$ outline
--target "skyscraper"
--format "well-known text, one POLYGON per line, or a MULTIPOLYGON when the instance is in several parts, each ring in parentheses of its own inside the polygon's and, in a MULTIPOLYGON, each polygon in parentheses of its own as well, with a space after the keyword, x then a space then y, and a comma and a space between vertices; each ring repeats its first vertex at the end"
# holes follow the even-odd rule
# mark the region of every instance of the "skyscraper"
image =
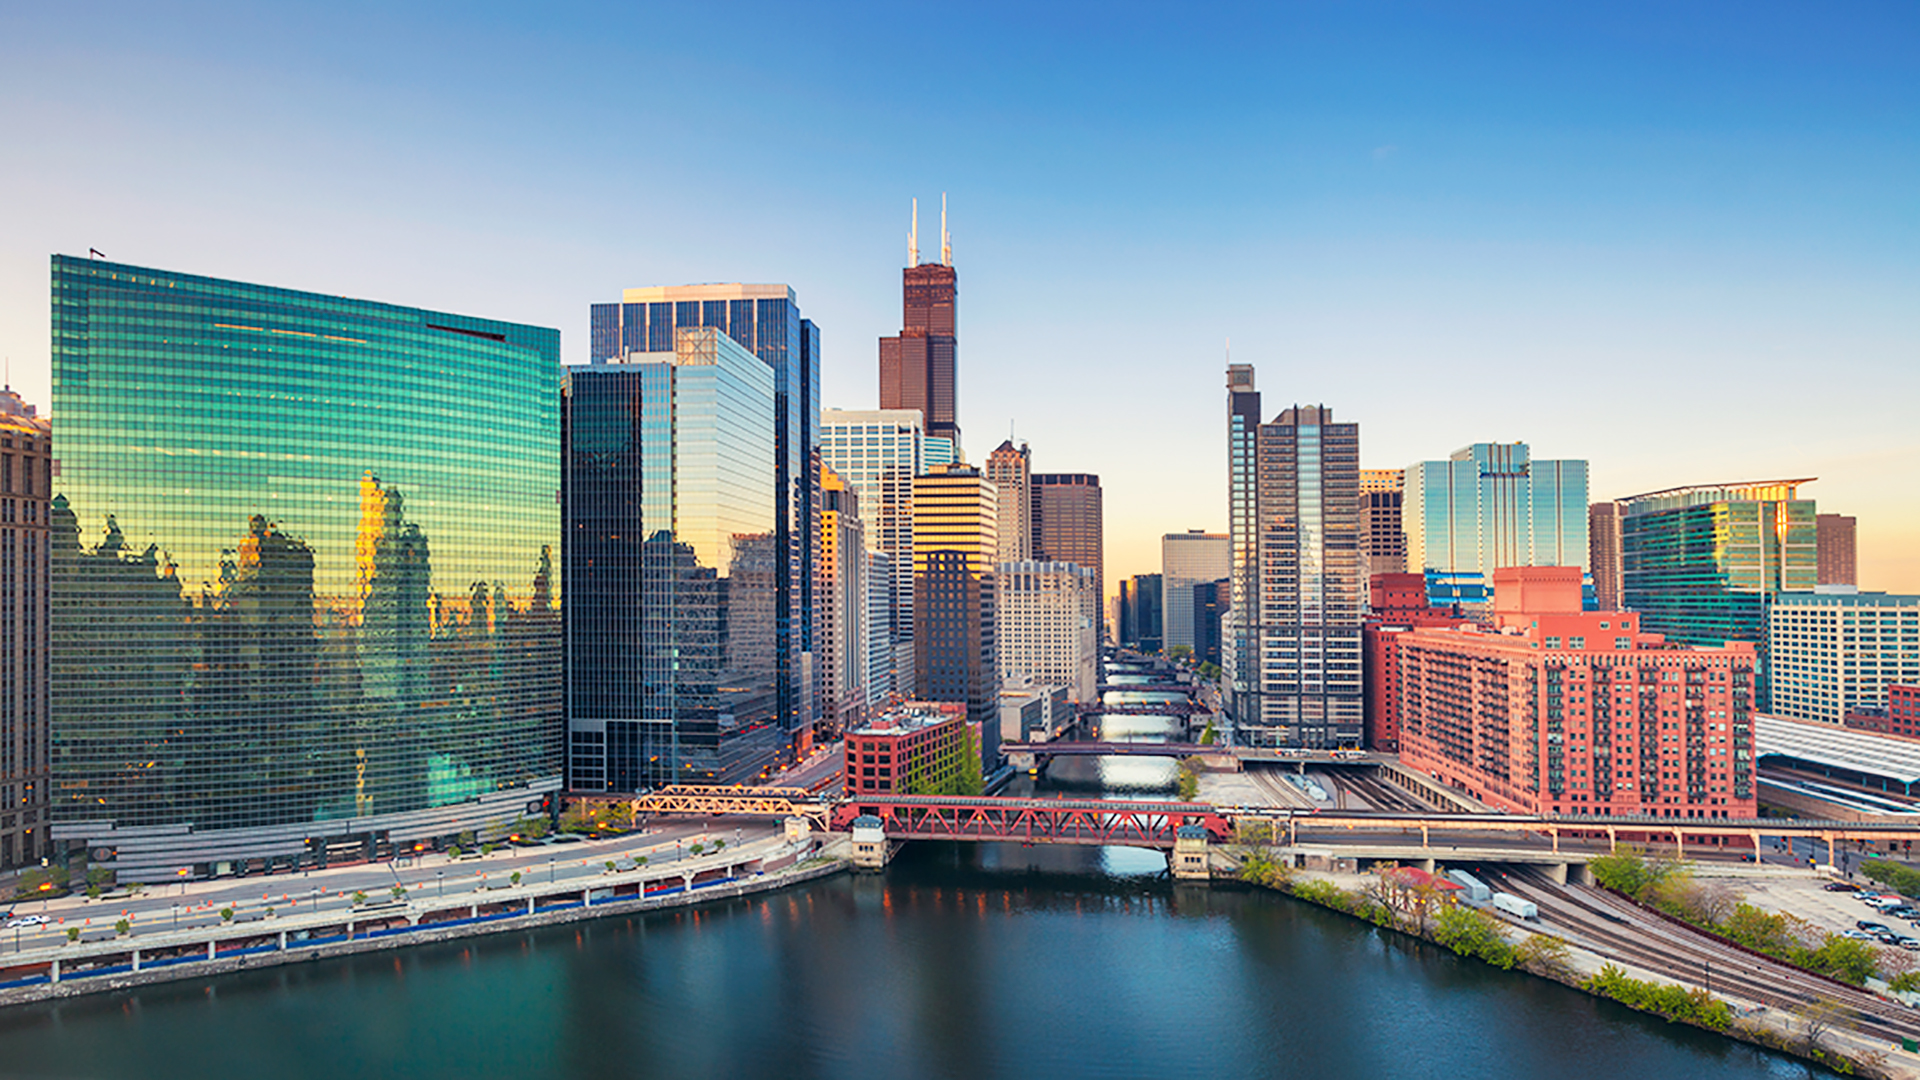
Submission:
POLYGON ((899 335, 879 339, 880 405, 882 409, 917 409, 922 415, 924 432, 931 437, 950 439, 956 448, 961 443, 957 417, 957 276, 953 267, 943 196, 941 262, 919 264, 917 240, 917 201, 909 246, 908 265, 903 272, 903 326, 899 335))
POLYGON ((61 417, 61 463, 52 513, 52 710, 55 843, 89 848, 124 880, 173 880, 182 866, 203 874, 223 863, 264 868, 325 864, 330 852, 369 857, 520 817, 559 790, 563 743, 559 583, 551 557, 560 540, 559 333, 555 330, 56 255, 52 261, 54 415, 61 417))
POLYGON ((821 465, 822 503, 820 529, 820 584, 816 594, 825 625, 818 641, 824 688, 821 716, 839 734, 857 725, 864 716, 869 700, 869 655, 871 644, 868 628, 870 599, 867 552, 857 493, 829 466, 821 465))
POLYGON ((1230 579, 1224 577, 1211 582, 1201 582, 1192 587, 1194 658, 1197 663, 1218 665, 1221 657, 1221 625, 1223 616, 1230 609, 1231 585, 1230 579))
POLYGON ((635 353, 669 353, 675 351, 675 332, 680 328, 709 327, 720 330, 773 369, 775 396, 775 482, 782 501, 774 524, 772 569, 775 585, 776 653, 780 671, 779 724, 790 740, 801 741, 812 728, 818 686, 813 637, 817 622, 814 601, 815 512, 819 502, 817 456, 820 448, 820 332, 813 322, 802 318, 794 291, 784 284, 733 284, 626 288, 621 302, 591 305, 590 357, 596 363, 635 353))
POLYGON ((1198 585, 1227 577, 1231 563, 1230 541, 1228 535, 1191 530, 1185 533, 1171 533, 1163 536, 1162 545, 1165 648, 1171 650, 1183 646, 1197 653, 1199 644, 1195 633, 1194 612, 1194 589, 1198 585))
POLYGON ((569 765, 573 788, 633 792, 668 783, 742 783, 765 777, 780 761, 786 741, 778 720, 777 576, 773 370, 716 327, 677 329, 671 352, 632 352, 616 360, 569 369, 566 385, 566 533, 569 765))
POLYGON ((51 424, 8 387, 0 392, 0 870, 31 863, 49 851, 50 808, 48 704, 49 524, 51 472, 51 424))
POLYGON ((1000 509, 999 532, 999 562, 1030 561, 1032 552, 1030 492, 1031 454, 1025 442, 1016 448, 1010 438, 989 454, 986 463, 987 476, 995 485, 998 492, 1000 509))
POLYGON ((1920 596, 1861 592, 1847 585, 1822 585, 1814 592, 1783 593, 1772 598, 1767 614, 1770 714, 1840 725, 1848 713, 1860 708, 1886 706, 1890 686, 1920 683, 1920 596))
POLYGON ((1765 626, 1768 603, 1782 592, 1812 592, 1817 580, 1817 538, 1815 501, 1799 498, 1798 487, 1810 478, 1674 488, 1621 499, 1623 608, 1640 614, 1642 628, 1685 645, 1716 646, 1731 641, 1754 643, 1760 654, 1756 666, 1757 706, 1762 712, 1770 708, 1765 626))
POLYGON ((1228 415, 1227 466, 1229 477, 1229 513, 1231 604, 1222 621, 1222 680, 1227 711, 1236 719, 1260 715, 1258 670, 1254 631, 1260 591, 1258 568, 1256 444, 1261 412, 1261 396, 1256 387, 1255 371, 1252 365, 1238 364, 1227 367, 1228 415))
POLYGON ((1817 583, 1824 585, 1858 585, 1856 554, 1856 517, 1836 514, 1817 514, 1816 519, 1817 541, 1817 583))
POLYGON ((1406 538, 1401 517, 1405 471, 1397 469, 1362 469, 1360 503, 1361 519, 1368 574, 1404 572, 1406 563, 1406 538))
MULTIPOLYGON (((996 730, 1000 678, 997 673, 996 609, 997 491, 976 467, 951 465, 914 480, 915 625, 914 632, 916 698, 927 701, 966 702, 970 718, 982 724, 982 731, 996 730)), ((983 760, 990 765, 997 760, 997 739, 984 737, 983 760)))
POLYGON ((1131 578, 1134 603, 1135 636, 1134 647, 1147 654, 1160 653, 1164 646, 1164 596, 1162 574, 1141 574, 1131 578))
POLYGON ((1427 574, 1430 603, 1437 607, 1458 603, 1469 616, 1489 618, 1491 574, 1497 568, 1532 566, 1587 566, 1588 465, 1584 460, 1532 460, 1526 443, 1477 443, 1454 452, 1448 460, 1419 462, 1407 469, 1402 514, 1407 540, 1407 571, 1427 574))
POLYGON ((1258 522, 1255 573, 1262 583, 1251 619, 1258 665, 1257 713, 1236 714, 1236 738, 1244 745, 1310 747, 1359 746, 1362 736, 1363 710, 1361 639, 1363 593, 1358 504, 1358 424, 1336 422, 1326 406, 1293 406, 1258 428, 1256 485, 1258 522))
POLYGON ((1031 475, 1030 516, 1032 559, 1044 562, 1070 562, 1093 571, 1096 585, 1095 602, 1090 615, 1098 625, 1105 621, 1100 598, 1104 596, 1103 553, 1103 504, 1099 477, 1091 473, 1037 473, 1031 475))
POLYGON ((998 675, 1007 682, 1029 678, 1037 685, 1065 688, 1071 701, 1086 704, 1099 701, 1097 666, 1097 624, 1086 615, 1094 585, 1093 571, 1072 563, 1002 562, 997 569, 998 596, 997 607, 998 675))
POLYGON ((1622 610, 1621 517, 1620 503, 1609 501, 1593 502, 1589 508, 1589 561, 1594 587, 1597 609, 1603 611, 1622 610))
POLYGON ((890 590, 890 630, 894 647, 890 677, 877 671, 872 677, 889 692, 911 697, 915 692, 912 648, 914 577, 913 538, 913 488, 915 477, 935 467, 925 458, 927 447, 919 413, 912 410, 827 410, 822 413, 822 460, 849 483, 859 497, 868 548, 888 556, 887 567, 893 576, 881 583, 890 590))

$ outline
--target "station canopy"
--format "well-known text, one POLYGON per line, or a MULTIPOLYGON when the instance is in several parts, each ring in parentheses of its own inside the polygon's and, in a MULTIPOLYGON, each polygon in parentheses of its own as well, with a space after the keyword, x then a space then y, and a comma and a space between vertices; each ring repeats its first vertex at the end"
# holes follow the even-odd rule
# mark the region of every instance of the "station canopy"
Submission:
POLYGON ((1920 741, 1854 730, 1822 722, 1796 720, 1753 713, 1756 758, 1790 758, 1781 764, 1797 763, 1843 770, 1903 785, 1920 784, 1920 741))

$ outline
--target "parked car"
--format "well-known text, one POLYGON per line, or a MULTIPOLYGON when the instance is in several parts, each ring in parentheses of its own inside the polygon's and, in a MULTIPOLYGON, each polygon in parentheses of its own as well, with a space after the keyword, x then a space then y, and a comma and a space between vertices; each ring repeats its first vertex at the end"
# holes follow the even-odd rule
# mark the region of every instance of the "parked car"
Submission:
POLYGON ((1829 882, 1823 886, 1823 891, 1834 892, 1859 892, 1858 887, 1850 883, 1842 882, 1829 882))
POLYGON ((1890 931, 1873 934, 1873 937, 1881 943, 1890 946, 1898 946, 1903 936, 1890 931))
POLYGON ((1910 951, 1920 951, 1920 938, 1916 938, 1908 935, 1897 935, 1897 940, 1895 944, 1904 949, 1910 951))
POLYGON ((1873 935, 1865 931, 1857 929, 1849 929, 1842 932, 1840 936, 1850 939, 1864 941, 1869 941, 1874 940, 1873 935))
POLYGON ((1862 931, 1870 933, 1877 933, 1888 932, 1889 928, 1881 923, 1864 920, 1856 921, 1856 928, 1862 931))
POLYGON ((1902 903, 1882 908, 1883 914, 1905 919, 1920 915, 1920 909, 1916 909, 1911 903, 1902 903))

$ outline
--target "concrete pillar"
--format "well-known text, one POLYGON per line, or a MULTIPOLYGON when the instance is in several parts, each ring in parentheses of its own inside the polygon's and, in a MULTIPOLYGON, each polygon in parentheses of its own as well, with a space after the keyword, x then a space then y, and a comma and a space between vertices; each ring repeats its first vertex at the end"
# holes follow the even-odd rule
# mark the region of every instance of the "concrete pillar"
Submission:
POLYGON ((285 951, 287 947, 287 931, 281 930, 278 936, 278 950, 285 951))
POLYGON ((1425 873, 1432 874, 1436 871, 1437 860, 1433 858, 1427 858, 1422 861, 1422 868, 1425 873))
POLYGON ((216 959, 216 941, 210 940, 207 944, 207 959, 210 961, 216 959))
POLYGON ((140 969, 141 954, 139 948, 132 951, 131 966, 131 970, 137 973, 140 969))
POLYGON ((1684 859, 1684 831, 1680 828, 1676 826, 1674 830, 1675 844, 1675 855, 1676 859, 1684 859))
POLYGON ((477 904, 470 905, 469 916, 471 918, 477 918, 477 904))
POLYGON ((1426 848, 1430 846, 1429 841, 1429 826, 1424 820, 1419 827, 1422 835, 1422 847, 1426 848))
POLYGON ((1617 831, 1610 826, 1607 830, 1610 853, 1617 854, 1617 831))
MULTIPOLYGON (((1550 829, 1550 833, 1552 844, 1552 849, 1555 854, 1559 853, 1559 841, 1557 829, 1550 829)), ((1564 883, 1564 877, 1561 882, 1564 883)))
POLYGON ((56 984, 60 983, 61 973, 61 960, 57 957, 51 961, 50 974, 50 979, 51 983, 56 984))
POLYGON ((1568 867, 1566 863, 1547 864, 1546 868, 1549 877, 1557 884, 1566 885, 1568 877, 1568 867))
POLYGON ((1585 863, 1569 864, 1568 871, 1570 880, 1576 884, 1589 886, 1593 884, 1593 879, 1589 864, 1585 863))
POLYGON ((526 914, 530 916, 534 914, 535 910, 535 899, 531 894, 527 898, 527 910, 526 914))
POLYGON ((1838 864, 1835 854, 1835 834, 1829 832, 1823 834, 1828 846, 1828 865, 1837 866, 1838 864))

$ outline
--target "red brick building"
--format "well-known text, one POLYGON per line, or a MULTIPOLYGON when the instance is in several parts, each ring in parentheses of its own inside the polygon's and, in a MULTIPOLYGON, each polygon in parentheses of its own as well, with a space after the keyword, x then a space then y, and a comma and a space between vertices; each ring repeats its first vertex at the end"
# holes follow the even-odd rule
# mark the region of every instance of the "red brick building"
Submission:
POLYGON ((1379 573, 1370 577, 1370 613, 1363 629, 1364 713, 1365 746, 1370 749, 1391 752, 1399 750, 1399 696, 1398 645, 1402 632, 1421 627, 1454 626, 1465 619, 1457 607, 1429 608, 1424 574, 1416 573, 1379 573))
POLYGON ((1846 713, 1843 719, 1845 728, 1908 738, 1920 738, 1920 686, 1894 684, 1888 686, 1888 701, 1884 707, 1861 706, 1846 713))
POLYGON ((970 754, 978 758, 980 737, 979 724, 967 721, 967 704, 950 702, 904 702, 848 731, 845 738, 845 795, 850 796, 903 791, 930 792, 941 790, 963 766, 963 759, 970 754))
POLYGON ((1519 812, 1686 818, 1749 818, 1757 815, 1752 730, 1754 649, 1746 643, 1704 648, 1669 645, 1662 635, 1641 632, 1636 612, 1581 612, 1579 568, 1546 567, 1496 570, 1493 627, 1425 627, 1396 634, 1402 761, 1493 805, 1519 812))

